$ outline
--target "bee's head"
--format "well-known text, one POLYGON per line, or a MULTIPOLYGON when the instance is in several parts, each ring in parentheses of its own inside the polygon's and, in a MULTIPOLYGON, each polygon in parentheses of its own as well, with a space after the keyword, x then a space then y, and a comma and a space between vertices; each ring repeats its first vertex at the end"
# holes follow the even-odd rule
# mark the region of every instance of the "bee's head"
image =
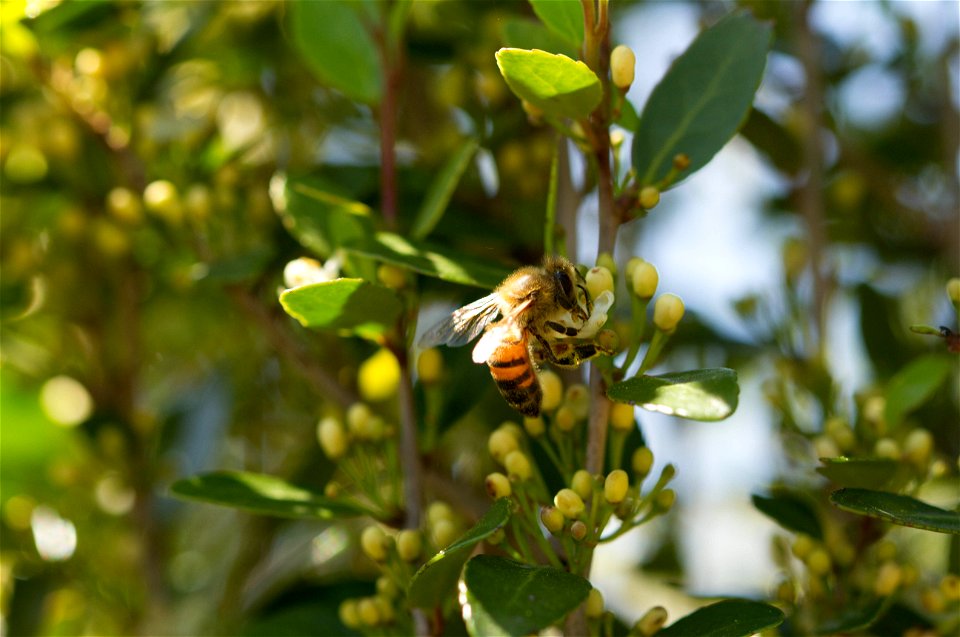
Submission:
POLYGON ((590 298, 587 292, 582 275, 576 269, 567 259, 560 257, 548 257, 545 263, 545 269, 553 281, 555 289, 555 297, 559 305, 564 309, 569 311, 576 317, 586 321, 587 316, 579 301, 580 290, 584 293, 588 306, 590 302, 590 298))

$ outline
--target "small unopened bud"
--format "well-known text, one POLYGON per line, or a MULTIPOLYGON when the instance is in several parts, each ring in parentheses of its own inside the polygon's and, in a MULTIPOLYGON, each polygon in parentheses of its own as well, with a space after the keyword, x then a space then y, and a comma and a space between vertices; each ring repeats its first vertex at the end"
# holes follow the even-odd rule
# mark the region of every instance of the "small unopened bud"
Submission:
POLYGON ((901 451, 897 442, 891 438, 887 437, 877 440, 874 446, 874 453, 881 458, 887 458, 897 460, 901 458, 901 451))
POLYGON ((633 453, 631 460, 631 466, 635 474, 642 478, 649 474, 653 463, 654 457, 652 451, 646 447, 638 447, 633 453))
POLYGON ((520 450, 516 450, 509 453, 505 458, 504 465, 511 480, 516 481, 527 481, 531 476, 532 471, 530 462, 526 455, 520 450))
POLYGON ((339 483, 335 481, 330 481, 324 485, 324 488, 323 492, 325 497, 330 498, 338 498, 341 492, 341 487, 339 483))
POLYGON ((557 410, 553 421, 555 425, 560 431, 567 432, 571 431, 575 426, 577 421, 576 416, 570 406, 564 405, 557 410))
POLYGON ((649 610, 635 623, 631 632, 635 633, 641 637, 650 637, 656 634, 664 625, 668 618, 667 610, 659 605, 649 610))
POLYGON ((894 562, 884 562, 880 568, 874 581, 874 591, 877 596, 881 597, 885 597, 893 594, 900 585, 902 577, 902 570, 899 565, 894 562))
POLYGON ((635 267, 632 273, 631 282, 633 292, 639 299, 650 299, 655 293, 657 289, 659 281, 659 276, 655 266, 647 262, 642 262, 635 267))
POLYGON ((345 599, 340 605, 338 611, 339 619, 344 626, 351 629, 358 629, 362 623, 359 613, 357 600, 353 599, 345 599))
POLYGON ((573 490, 568 488, 565 488, 558 491, 554 499, 554 505, 567 519, 577 519, 584 511, 584 503, 580 496, 573 490))
POLYGON ((349 445, 349 440, 342 424, 336 418, 330 417, 325 417, 319 423, 317 429, 317 434, 320 445, 326 456, 333 460, 337 460, 345 455, 349 445))
POLYGON ((565 517, 557 508, 549 506, 543 506, 540 511, 540 519, 549 532, 555 535, 562 531, 565 523, 565 517))
POLYGON ((579 520, 572 522, 570 529, 571 536, 578 541, 583 540, 587 533, 587 527, 585 523, 579 520))
POLYGON ((549 370, 544 370, 538 374, 538 380, 540 384, 543 395, 540 408, 544 411, 552 411, 560 405, 563 397, 563 384, 561 378, 555 373, 549 370))
MULTIPOLYGON (((394 579, 387 575, 381 575, 376 582, 376 588, 377 594, 389 598, 395 598, 399 596, 400 590, 394 579)), ((398 536, 398 552, 400 543, 398 536)))
POLYGON ((597 618, 603 615, 604 609, 604 601, 602 593, 598 590, 594 588, 589 591, 584 607, 586 617, 593 619, 597 618))
POLYGON ((431 531, 434 543, 437 547, 444 548, 450 545, 453 541, 457 539, 458 533, 456 525, 451 519, 440 519, 432 527, 431 531))
POLYGON ((453 521, 454 517, 453 511, 449 505, 442 501, 434 501, 427 508, 427 516, 428 523, 432 526, 436 525, 439 521, 444 520, 453 521))
POLYGON ((396 541, 397 551, 400 558, 406 562, 413 562, 420 556, 422 548, 422 537, 419 530, 411 529, 404 529, 398 533, 396 541))
POLYGON ((960 576, 953 573, 948 573, 941 579, 939 587, 941 593, 946 600, 950 602, 960 601, 960 576))
POLYGON ((611 407, 610 414, 610 425, 613 429, 623 431, 631 431, 634 427, 634 406, 627 403, 614 402, 611 407))
POLYGON ((379 281, 385 286, 392 289, 401 289, 405 287, 407 283, 407 278, 406 271, 402 268, 389 264, 382 264, 378 266, 376 274, 379 281))
POLYGON ((946 292, 949 299, 954 305, 960 305, 960 277, 954 277, 949 280, 946 285, 946 292))
POLYGON ((571 479, 571 488, 584 500, 589 499, 593 492, 593 478, 588 471, 582 469, 575 472, 571 479))
POLYGON ((505 532, 503 528, 498 528, 491 534, 486 538, 486 542, 491 545, 500 545, 505 539, 505 532))
POLYGON ((828 573, 831 569, 832 565, 832 561, 828 552, 823 547, 816 547, 810 553, 805 561, 808 569, 813 575, 822 576, 828 573))
POLYGON ((669 511, 672 507, 676 499, 676 492, 672 489, 665 489, 656 495, 655 501, 655 505, 657 509, 663 512, 669 511))
POLYGON ((524 418, 524 428, 529 436, 536 438, 544 434, 545 432, 545 424, 543 418, 539 416, 535 418, 527 417, 524 418))
POLYGON ((368 526, 362 533, 360 538, 361 548, 366 555, 375 561, 380 562, 384 561, 387 556, 387 536, 379 526, 368 526))
POLYGON ((381 621, 381 617, 378 606, 375 602, 373 598, 362 598, 357 603, 357 607, 358 615, 362 623, 367 626, 375 626, 381 621))
POLYGON ((802 533, 797 535, 791 547, 791 551, 796 558, 803 561, 807 558, 814 549, 815 545, 811 537, 802 533))
POLYGON ((588 292, 593 299, 598 298, 601 293, 608 290, 612 292, 614 288, 613 276, 610 270, 602 266, 596 266, 588 271, 585 278, 588 292))
POLYGON ((512 493, 512 488, 509 480, 505 474, 495 472, 488 475, 485 480, 485 489, 492 499, 498 499, 504 497, 509 497, 512 493))
POLYGON ((616 469, 608 474, 605 480, 604 489, 604 496, 607 502, 614 504, 620 503, 626 496, 629 486, 629 479, 627 473, 621 469, 616 469))
POLYGON ((612 275, 616 276, 617 272, 617 266, 615 260, 610 252, 601 252, 598 256, 596 262, 596 266, 603 267, 610 271, 612 275))
POLYGON ((491 455, 497 462, 502 464, 509 453, 519 448, 519 442, 517 438, 511 431, 500 428, 491 433, 488 440, 488 449, 491 455))
POLYGON ((676 170, 681 171, 686 170, 690 165, 691 161, 689 157, 686 153, 677 153, 674 157, 672 162, 673 166, 676 170))
POLYGON ((564 401, 565 405, 571 408, 577 420, 586 418, 590 411, 590 395, 587 386, 581 383, 577 383, 569 386, 565 394, 564 401))
POLYGON ((628 90, 634 81, 636 57, 633 51, 628 47, 624 45, 619 45, 611 52, 610 65, 612 79, 615 86, 625 93, 628 90))
POLYGON ((419 381, 425 384, 433 384, 438 382, 442 378, 444 366, 442 354, 435 347, 422 351, 417 361, 417 369, 419 381))
POLYGON ((926 467, 929 460, 933 447, 933 436, 929 430, 922 428, 917 428, 910 432, 903 443, 903 454, 905 458, 916 466, 922 468, 926 467))
POLYGON ((684 314, 685 310, 683 302, 678 295, 667 293, 660 296, 655 303, 653 320, 658 329, 664 332, 670 333, 674 330, 684 314))
POLYGON ((395 395, 399 386, 401 375, 399 363, 395 355, 388 348, 381 348, 369 358, 361 363, 358 372, 357 381, 360 394, 367 400, 376 402, 384 400, 395 395))
POLYGON ((660 190, 653 186, 646 186, 640 190, 639 197, 640 205, 646 210, 650 210, 657 206, 660 200, 660 190))

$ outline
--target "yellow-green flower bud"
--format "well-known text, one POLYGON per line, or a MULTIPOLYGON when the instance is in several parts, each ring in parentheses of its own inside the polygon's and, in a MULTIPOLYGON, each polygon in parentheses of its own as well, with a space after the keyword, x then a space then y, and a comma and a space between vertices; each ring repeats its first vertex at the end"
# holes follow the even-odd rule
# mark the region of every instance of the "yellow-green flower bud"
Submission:
POLYGON ((417 367, 418 377, 420 382, 427 385, 437 383, 442 377, 444 369, 444 364, 442 354, 436 348, 430 348, 421 352, 417 362, 417 367))
POLYGON ((147 185, 143 194, 143 201, 147 210, 170 223, 176 225, 182 221, 182 208, 177 187, 168 180, 157 180, 147 185))
POLYGON ((570 407, 578 420, 586 418, 589 414, 590 408, 590 396, 588 388, 583 383, 577 383, 569 386, 565 393, 565 405, 570 407))
POLYGON ((910 432, 906 438, 903 445, 903 454, 905 458, 916 466, 922 468, 926 467, 931 455, 933 448, 933 436, 929 430, 922 428, 917 428, 910 432))
POLYGON ((594 480, 588 471, 582 469, 575 472, 571 480, 571 487, 583 500, 587 500, 592 496, 594 480))
POLYGON ((897 460, 901 458, 901 451, 897 442, 891 438, 888 437, 877 440, 874 447, 874 453, 881 458, 887 458, 897 460))
POLYGON ((524 428, 529 436, 536 438, 544 434, 545 432, 545 424, 543 418, 538 416, 537 418, 524 417, 524 428))
POLYGON ((574 539, 578 541, 583 540, 587 533, 587 527, 585 523, 579 520, 575 520, 571 525, 570 530, 571 535, 574 539))
POLYGON ((634 52, 628 47, 624 45, 618 45, 611 53, 610 64, 611 74, 614 85, 619 89, 624 92, 628 91, 634 80, 636 58, 634 52))
POLYGON ((326 483, 324 487, 324 496, 328 498, 338 498, 341 492, 341 488, 339 483, 335 481, 331 481, 326 483))
POLYGON ((488 449, 490 454, 498 463, 503 464, 508 454, 519 448, 519 441, 512 431, 500 428, 492 432, 488 440, 488 449))
POLYGON ((650 299, 655 293, 657 289, 659 281, 659 276, 655 266, 647 262, 642 262, 633 269, 631 280, 632 291, 639 299, 650 299))
POLYGON ((338 611, 339 619, 344 626, 351 629, 357 629, 363 624, 358 609, 358 603, 356 599, 345 599, 340 605, 338 611))
POLYGON ((640 257, 632 257, 626 262, 624 270, 626 278, 628 282, 632 281, 633 273, 636 267, 640 265, 641 263, 645 263, 646 261, 640 257))
POLYGON ((381 619, 379 608, 373 598, 364 598, 357 601, 357 609, 358 615, 362 624, 370 627, 375 626, 380 623, 381 619))
MULTIPOLYGON (((627 473, 619 468, 610 472, 605 479, 604 488, 604 496, 607 502, 614 504, 618 504, 625 498, 629 488, 629 479, 627 473)), ((661 495, 665 492, 661 492, 661 495)))
POLYGON ((814 543, 811 537, 805 534, 798 534, 791 547, 791 551, 796 558, 803 561, 808 557, 815 547, 814 543))
POLYGON ((422 537, 419 530, 411 529, 404 529, 398 533, 396 541, 397 551, 400 558, 406 562, 413 562, 420 556, 422 549, 422 537))
POLYGON ((386 560, 388 539, 386 535, 380 527, 374 525, 366 527, 360 537, 361 548, 366 555, 375 561, 380 562, 386 560))
POLYGON ((143 220, 141 201, 139 197, 129 189, 121 187, 111 189, 107 196, 107 209, 115 218, 123 223, 130 225, 135 225, 139 223, 143 220))
POLYGON ((657 633, 664 625, 668 619, 668 615, 666 609, 660 606, 656 606, 647 611, 635 624, 631 632, 636 634, 640 637, 651 637, 657 633))
POLYGON ((585 613, 586 617, 593 619, 597 618, 603 615, 604 609, 604 599, 602 593, 597 589, 594 588, 589 591, 588 596, 585 602, 585 613))
POLYGON ((442 520, 446 520, 452 523, 454 519, 454 513, 450 506, 446 503, 441 501, 434 501, 427 507, 427 520, 430 526, 434 526, 442 520))
POLYGON ((831 569, 832 565, 832 561, 828 552, 823 547, 816 547, 809 554, 805 562, 810 573, 816 576, 822 576, 828 573, 831 569))
POLYGON ((663 489, 655 498, 655 504, 657 509, 663 512, 669 511, 672 507, 676 499, 676 492, 672 489, 663 489))
POLYGON ((514 450, 507 455, 504 460, 504 465, 511 480, 516 481, 526 481, 531 477, 532 471, 530 462, 526 455, 520 450, 514 450))
POLYGON ((393 353, 386 348, 382 348, 360 365, 358 372, 358 386, 361 395, 366 400, 375 402, 385 400, 395 395, 399 386, 401 372, 399 363, 393 353))
MULTIPOLYGON (((389 598, 395 598, 399 595, 400 590, 394 579, 387 575, 381 575, 376 582, 376 590, 379 595, 389 598)), ((398 552, 401 543, 398 537, 398 552)))
POLYGON ((879 597, 885 597, 894 593, 901 583, 902 575, 902 570, 899 565, 891 561, 889 561, 882 564, 874 580, 874 593, 879 597))
POLYGON ((379 612, 379 624, 389 624, 393 622, 396 617, 393 605, 390 599, 380 595, 373 596, 373 601, 379 612))
POLYGON ((512 493, 512 488, 509 479, 503 473, 495 472, 488 475, 485 480, 485 487, 488 494, 495 500, 504 497, 509 497, 512 493))
POLYGON ((553 422, 558 429, 563 432, 569 432, 576 426, 577 418, 570 406, 564 405, 556 411, 553 422))
POLYGON ((561 512, 556 508, 551 506, 543 506, 540 511, 540 519, 549 532, 555 535, 562 531, 565 523, 565 518, 561 512))
POLYGON ((585 506, 583 500, 573 489, 565 488, 557 492, 554 499, 554 505, 565 517, 572 520, 577 518, 583 514, 585 506))
POLYGON ((377 278, 386 287, 399 290, 405 287, 407 282, 406 271, 402 268, 389 264, 380 264, 377 269, 377 278))
POLYGON ((486 538, 486 542, 491 545, 500 545, 505 539, 505 532, 503 528, 498 528, 491 534, 486 538))
POLYGON ((431 530, 435 546, 440 548, 444 548, 448 546, 457 539, 458 533, 456 525, 452 520, 446 519, 439 519, 433 526, 431 530))
POLYGON ((631 466, 635 474, 642 478, 649 474, 653 463, 654 457, 652 451, 646 447, 640 447, 635 450, 631 459, 631 466))
POLYGON ((653 186, 646 186, 641 189, 639 195, 639 201, 641 206, 646 210, 654 209, 660 200, 660 190, 653 186))
POLYGON ((560 405, 563 395, 563 384, 559 375, 549 370, 543 370, 538 375, 538 379, 542 392, 541 410, 549 412, 552 411, 560 405))
MULTIPOLYGON (((617 273, 617 265, 611 253, 607 252, 602 252, 597 256, 596 266, 604 267, 615 277, 617 273)), ((613 137, 612 132, 610 137, 613 137)))
POLYGON ((186 191, 184 197, 184 207, 190 218, 196 221, 201 222, 208 218, 213 208, 213 194, 208 186, 204 184, 192 184, 186 191))
POLYGON ((614 282, 612 272, 605 267, 597 266, 588 271, 585 278, 588 292, 593 299, 598 298, 600 294, 606 291, 614 292, 614 282))
POLYGON ((931 588, 924 588, 920 594, 920 602, 925 611, 931 614, 939 614, 945 609, 946 603, 942 594, 939 590, 931 588))
POLYGON ((683 302, 678 295, 667 293, 659 296, 655 304, 653 321, 657 328, 666 333, 670 333, 674 330, 684 314, 685 310, 683 302))
POLYGON ((953 573, 948 573, 942 577, 939 587, 944 599, 950 602, 960 601, 960 576, 953 573))
POLYGON ((960 276, 949 279, 946 285, 946 292, 949 299, 954 305, 960 305, 960 276))
POLYGON ((610 414, 610 426, 616 430, 625 431, 631 431, 634 427, 634 406, 627 403, 614 402, 611 407, 610 414))
POLYGON ((372 412, 368 406, 364 403, 355 403, 348 408, 346 415, 347 426, 351 434, 358 438, 364 438, 368 437, 369 427, 369 421, 374 417, 372 412))
POLYGON ((324 417, 319 423, 317 429, 317 434, 319 443, 326 456, 332 460, 338 460, 346 454, 349 444, 348 437, 344 428, 340 421, 332 417, 324 417))

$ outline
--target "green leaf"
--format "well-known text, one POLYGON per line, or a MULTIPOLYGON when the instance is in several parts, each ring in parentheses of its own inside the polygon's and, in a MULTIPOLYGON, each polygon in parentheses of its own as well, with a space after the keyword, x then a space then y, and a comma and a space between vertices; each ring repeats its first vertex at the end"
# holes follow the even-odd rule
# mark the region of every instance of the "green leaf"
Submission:
POLYGON ((637 376, 615 384, 608 389, 608 396, 614 401, 636 404, 648 410, 695 420, 714 421, 725 419, 735 411, 738 403, 739 388, 735 371, 725 368, 714 368, 670 373, 657 376, 637 376))
POLYGON ((751 109, 746 121, 743 126, 741 133, 751 144, 767 156, 777 169, 789 175, 795 175, 800 170, 802 163, 802 155, 799 141, 781 125, 766 114, 756 109, 751 109))
POLYGON ((599 79, 583 62, 574 60, 564 55, 548 53, 540 50, 502 48, 496 54, 497 64, 508 85, 516 95, 543 110, 546 115, 553 117, 579 119, 586 117, 596 108, 602 97, 602 87, 599 79))
POLYGON ((291 484, 274 476, 244 472, 222 471, 204 474, 177 481, 171 487, 172 494, 183 499, 205 502, 272 516, 309 519, 324 519, 376 515, 373 511, 358 504, 325 497, 318 493, 291 484))
POLYGON ((887 386, 886 395, 885 420, 890 429, 897 427, 908 413, 920 406, 930 398, 947 377, 955 363, 947 356, 931 354, 913 360, 891 378, 887 386))
POLYGON ((294 2, 289 5, 292 37, 295 45, 309 68, 321 82, 339 90, 351 99, 373 105, 378 104, 382 96, 381 71, 376 46, 367 24, 374 21, 367 3, 351 0, 339 0, 335 2, 294 2))
POLYGON ((323 258, 328 258, 336 248, 348 242, 362 239, 373 235, 372 210, 365 205, 349 199, 331 191, 331 186, 318 178, 296 177, 279 173, 271 180, 270 191, 272 202, 287 230, 304 246, 323 258))
POLYGON ((848 458, 843 456, 832 458, 820 458, 822 466, 816 468, 817 472, 826 477, 838 485, 848 487, 864 488, 869 487, 886 487, 900 479, 907 473, 905 467, 896 461, 888 458, 848 458))
POLYGON ((836 506, 844 510, 863 515, 884 520, 898 525, 919 528, 936 532, 960 535, 960 512, 941 509, 908 496, 857 488, 844 488, 830 494, 830 501, 836 506))
POLYGON ((577 48, 565 39, 559 36, 539 22, 522 18, 509 18, 504 20, 501 29, 501 34, 504 45, 511 48, 530 49, 536 49, 564 54, 572 58, 577 57, 577 48))
POLYGON ((395 293, 388 288, 360 279, 342 279, 305 285, 287 290, 280 295, 280 301, 285 311, 306 327, 314 328, 347 330, 365 337, 374 337, 393 325, 402 310, 402 303, 395 293))
POLYGON ((364 240, 351 242, 341 246, 344 250, 374 258, 430 276, 456 283, 490 289, 496 286, 510 273, 508 269, 468 257, 446 248, 409 240, 397 234, 386 232, 379 232, 373 237, 364 240))
POLYGON ((479 555, 469 561, 464 570, 463 580, 466 588, 466 603, 462 604, 464 620, 471 635, 475 637, 485 636, 498 637, 507 635, 520 637, 534 633, 558 621, 584 601, 591 589, 590 583, 580 576, 553 568, 526 565, 503 557, 479 555))
POLYGON ((785 529, 805 534, 819 540, 823 538, 822 527, 815 508, 808 498, 799 493, 784 489, 774 489, 770 497, 761 496, 756 494, 752 495, 752 502, 757 509, 775 521, 785 529))
POLYGON ((487 538, 508 523, 511 513, 511 502, 509 498, 502 498, 497 500, 482 518, 469 530, 449 546, 435 555, 418 570, 411 581, 407 596, 409 605, 413 607, 432 608, 439 606, 449 593, 454 590, 464 565, 477 544, 487 538))
MULTIPOLYGON (((633 104, 628 100, 624 99, 621 104, 621 108, 618 116, 614 119, 614 123, 630 131, 636 131, 639 125, 639 117, 633 104)), ((616 95, 612 95, 612 99, 616 99, 616 95)))
POLYGON ((534 12, 547 27, 553 32, 578 49, 584 40, 584 17, 582 3, 578 0, 529 0, 534 12))
POLYGON ((427 193, 412 225, 410 235, 415 239, 422 239, 430 233, 442 217, 453 193, 463 174, 480 145, 476 139, 471 138, 466 140, 451 156, 436 177, 427 193))
POLYGON ((816 634, 827 635, 847 634, 866 629, 877 620, 892 598, 878 598, 866 605, 847 609, 837 617, 818 626, 816 634))
POLYGON ((675 154, 684 153, 690 158, 690 165, 681 175, 686 177, 705 165, 733 136, 744 122, 763 75, 772 29, 744 13, 733 13, 700 34, 687 50, 676 60, 652 93, 643 110, 633 143, 633 162, 641 186, 657 184, 670 172, 675 154))
POLYGON ((776 608, 767 604, 748 600, 734 599, 727 599, 702 608, 680 619, 669 626, 656 633, 657 637, 745 637, 776 626, 784 621, 784 613, 776 608))

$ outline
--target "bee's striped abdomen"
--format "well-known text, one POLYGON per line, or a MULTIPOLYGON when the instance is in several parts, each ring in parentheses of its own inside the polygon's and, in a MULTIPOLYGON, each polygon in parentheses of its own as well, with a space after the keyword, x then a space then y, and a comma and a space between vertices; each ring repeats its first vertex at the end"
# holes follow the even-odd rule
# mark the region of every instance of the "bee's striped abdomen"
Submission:
POLYGON ((504 341, 494 351, 488 361, 491 374, 501 394, 512 407, 525 416, 534 417, 539 415, 542 396, 542 392, 533 366, 531 362, 528 347, 524 338, 516 341, 504 341))

